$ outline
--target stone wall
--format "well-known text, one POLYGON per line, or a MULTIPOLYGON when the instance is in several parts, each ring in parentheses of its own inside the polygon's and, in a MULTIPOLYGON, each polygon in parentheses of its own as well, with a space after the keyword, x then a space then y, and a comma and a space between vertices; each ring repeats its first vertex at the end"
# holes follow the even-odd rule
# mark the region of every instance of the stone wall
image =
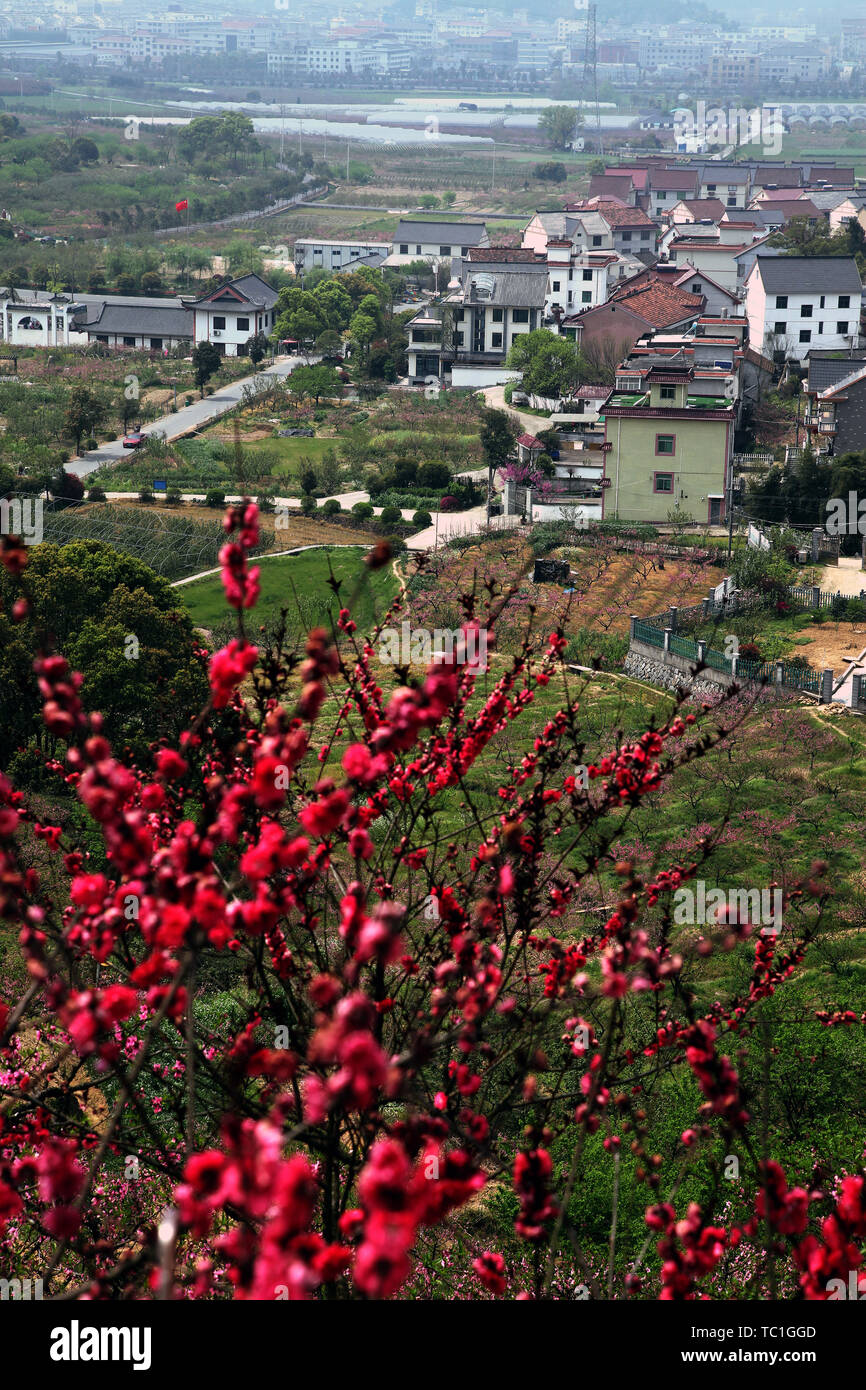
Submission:
POLYGON ((680 669, 665 664, 661 661, 632 650, 628 654, 623 668, 624 674, 634 679, 673 691, 679 688, 684 688, 699 694, 710 693, 719 694, 720 682, 708 680, 706 671, 701 673, 697 678, 680 669))

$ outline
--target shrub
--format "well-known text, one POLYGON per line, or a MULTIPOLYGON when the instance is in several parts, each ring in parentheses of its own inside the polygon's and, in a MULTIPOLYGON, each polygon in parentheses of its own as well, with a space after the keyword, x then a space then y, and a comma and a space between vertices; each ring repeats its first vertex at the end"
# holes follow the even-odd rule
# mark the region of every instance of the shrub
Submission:
POLYGON ((866 604, 860 598, 849 598, 847 609, 849 619, 856 622, 860 622, 866 620, 866 604))
POLYGON ((87 496, 89 502, 100 503, 106 502, 106 493, 100 486, 96 485, 89 489, 87 496))
POLYGON ((265 513, 273 513, 275 509, 275 501, 273 495, 264 493, 258 495, 258 504, 260 512, 265 513))
POLYGON ((140 503, 147 504, 152 504, 156 501, 153 493, 150 489, 144 488, 139 491, 138 495, 140 503))
POLYGON ((308 516, 317 510, 317 499, 309 493, 305 493, 301 499, 301 510, 304 516, 308 516))
POLYGON ((223 509, 226 505, 225 498, 225 493, 222 489, 212 488, 205 493, 204 505, 207 507, 223 509))
POLYGON ((340 513, 342 510, 340 502, 335 498, 329 498, 324 503, 322 509, 324 515, 329 517, 340 513))
POLYGON ((169 506, 178 506, 182 504, 182 498, 180 492, 176 490, 169 490, 165 496, 165 503, 169 506))
POLYGON ((361 519, 370 519, 374 514, 374 509, 372 504, 368 502, 357 502, 352 507, 352 514, 361 519))
POLYGON ((452 495, 446 495, 440 499, 440 511, 445 512, 451 512, 458 509, 458 503, 456 498, 452 495))
POLYGON ((447 464, 436 461, 428 461, 421 464, 417 473, 418 484, 422 487, 439 491, 450 483, 451 473, 447 464))
POLYGON ((419 509, 414 514, 412 520, 413 524, 419 529, 424 529, 432 525, 432 517, 429 511, 419 509))
POLYGON ((401 510, 393 506, 385 506, 382 511, 379 518, 381 523, 386 526, 392 526, 400 523, 402 519, 401 510))

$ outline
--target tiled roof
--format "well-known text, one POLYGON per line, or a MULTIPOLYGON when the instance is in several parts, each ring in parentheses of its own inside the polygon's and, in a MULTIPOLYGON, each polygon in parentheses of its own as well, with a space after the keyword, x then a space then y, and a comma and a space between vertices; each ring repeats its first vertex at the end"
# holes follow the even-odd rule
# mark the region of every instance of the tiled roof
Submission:
POLYGON ((797 186, 785 186, 777 188, 764 188, 757 200, 758 205, 766 202, 789 201, 796 199, 805 195, 805 191, 797 186))
POLYGON ((484 222, 401 220, 394 234, 394 242, 434 243, 471 246, 479 244, 486 236, 486 226, 484 222))
POLYGON ((633 189, 633 182, 630 176, 606 175, 596 175, 591 178, 589 192, 589 197, 600 196, 610 193, 626 201, 633 189))
POLYGON ((761 276, 765 290, 770 293, 847 293, 859 296, 862 292, 862 284, 856 261, 849 257, 821 257, 771 256, 757 255, 756 267, 761 276))
POLYGON ((649 323, 660 328, 679 323, 692 315, 697 316, 705 304, 704 295, 696 295, 665 283, 651 271, 631 282, 617 288, 610 299, 631 308, 649 323))
POLYGON ((682 199, 682 203, 689 211, 696 223, 707 219, 716 222, 722 218, 725 212, 725 206, 720 199, 711 198, 707 199, 682 199))
POLYGON ((653 169, 651 176, 652 191, 670 191, 696 194, 698 189, 698 172, 691 169, 653 169))
POLYGON ((622 205, 619 201, 599 198, 597 202, 597 211, 611 227, 636 226, 651 228, 657 225, 642 208, 622 205))
POLYGON ((501 246, 492 246, 488 247, 469 247, 468 259, 471 264, 484 263, 496 263, 500 264, 519 263, 544 263, 544 255, 529 248, 501 246))
POLYGON ((523 433, 517 438, 517 443, 525 448, 534 449, 536 448, 543 449, 543 445, 537 437, 528 433, 523 433))

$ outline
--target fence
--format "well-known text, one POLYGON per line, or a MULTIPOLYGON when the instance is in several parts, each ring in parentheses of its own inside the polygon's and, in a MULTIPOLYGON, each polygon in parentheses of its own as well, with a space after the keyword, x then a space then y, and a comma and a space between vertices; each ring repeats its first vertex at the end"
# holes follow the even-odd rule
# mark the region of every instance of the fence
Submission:
MULTIPOLYGON (((660 655, 662 664, 690 663, 700 668, 707 679, 712 680, 715 672, 725 677, 721 684, 743 683, 766 684, 811 696, 826 704, 832 696, 833 671, 817 672, 795 663, 751 661, 728 655, 707 646, 706 642, 677 635, 669 627, 662 630, 649 620, 631 617, 629 650, 637 652, 638 645, 653 648, 660 655)), ((866 688, 863 689, 862 704, 866 708, 866 688)))
MULTIPOLYGON (((731 616, 757 608, 768 607, 773 603, 773 599, 763 595, 735 590, 720 598, 717 589, 699 604, 685 607, 673 606, 664 612, 641 619, 643 624, 648 624, 662 632, 669 628, 674 632, 718 616, 731 616)), ((866 604, 866 589, 860 591, 859 596, 821 590, 816 586, 790 586, 787 590, 787 595, 794 605, 802 609, 815 611, 832 609, 835 604, 858 598, 866 604)))

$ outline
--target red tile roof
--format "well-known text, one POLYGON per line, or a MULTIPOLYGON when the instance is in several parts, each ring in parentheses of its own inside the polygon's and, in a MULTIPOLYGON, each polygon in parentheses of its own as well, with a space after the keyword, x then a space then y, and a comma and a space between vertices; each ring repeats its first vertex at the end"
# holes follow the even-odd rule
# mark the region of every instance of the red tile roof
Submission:
POLYGON ((608 166, 605 170, 605 175, 618 177, 627 176, 631 178, 635 188, 641 191, 645 191, 647 186, 648 169, 644 167, 620 166, 608 166))
POLYGON ((800 189, 798 184, 793 186, 785 186, 774 189, 764 188, 758 200, 758 205, 766 202, 787 201, 803 196, 804 190, 800 189))
POLYGON ((680 322, 692 315, 697 316, 704 306, 705 300, 703 295, 696 295, 666 283, 652 271, 647 271, 615 289, 610 299, 632 309, 651 324, 659 328, 670 326, 680 322))
POLYGON ((517 440, 517 444, 529 449, 543 449, 543 444, 536 436, 525 433, 519 436, 517 440))
POLYGON ((610 194, 627 202, 634 188, 633 182, 630 176, 596 175, 591 178, 589 192, 589 197, 604 196, 610 194))
POLYGON ((657 225, 642 208, 623 205, 618 201, 605 198, 599 198, 595 200, 596 210, 608 223, 611 227, 630 226, 654 227, 657 225))

